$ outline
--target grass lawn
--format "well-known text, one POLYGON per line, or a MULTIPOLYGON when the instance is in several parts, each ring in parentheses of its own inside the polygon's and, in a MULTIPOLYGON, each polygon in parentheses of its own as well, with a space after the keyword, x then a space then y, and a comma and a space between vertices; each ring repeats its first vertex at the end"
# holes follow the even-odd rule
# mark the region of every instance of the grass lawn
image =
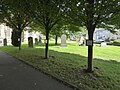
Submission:
POLYGON ((120 46, 120 39, 116 39, 118 40, 111 41, 109 44, 113 45, 120 46))
POLYGON ((24 44, 21 51, 18 51, 18 48, 12 46, 4 47, 0 47, 0 50, 4 51, 10 54, 11 55, 16 57, 39 69, 51 75, 69 83, 77 87, 82 90, 120 90, 120 47, 118 46, 111 46, 101 47, 94 45, 94 58, 93 62, 94 68, 94 72, 92 73, 88 73, 84 72, 85 67, 86 69, 87 61, 87 47, 85 46, 78 46, 76 42, 74 42, 70 41, 69 43, 68 41, 68 46, 69 47, 65 48, 60 47, 60 45, 55 46, 54 43, 50 43, 49 50, 50 58, 48 59, 43 59, 44 55, 44 45, 37 46, 34 48, 27 48, 26 44, 25 46, 24 44))

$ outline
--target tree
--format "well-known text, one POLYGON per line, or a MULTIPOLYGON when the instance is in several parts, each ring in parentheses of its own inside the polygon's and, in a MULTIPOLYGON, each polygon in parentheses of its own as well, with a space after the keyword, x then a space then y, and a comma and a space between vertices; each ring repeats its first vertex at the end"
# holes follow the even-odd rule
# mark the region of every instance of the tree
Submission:
POLYGON ((62 29, 61 29, 63 25, 59 24, 56 24, 52 29, 50 33, 50 34, 55 36, 55 45, 59 44, 58 43, 58 37, 60 37, 62 33, 62 29))
POLYGON ((112 26, 117 29, 120 29, 120 12, 117 13, 113 15, 111 15, 111 17, 108 21, 104 22, 108 25, 112 26))
POLYGON ((52 29, 54 26, 55 25, 60 21, 64 12, 64 7, 65 3, 64 2, 66 1, 62 0, 63 1, 59 0, 39 0, 31 1, 32 0, 28 1, 33 3, 30 5, 32 9, 31 14, 33 13, 33 18, 34 16, 39 23, 39 25, 43 27, 45 31, 46 38, 45 51, 45 57, 46 59, 50 56, 48 54, 49 38, 49 34, 52 29))
POLYGON ((2 13, 2 1, 0 1, 0 17, 1 15, 0 20, 0 24, 2 21, 2 15, 1 17, 2 13))
MULTIPOLYGON (((76 24, 76 23, 81 25, 86 26, 86 27, 88 31, 88 40, 93 43, 93 34, 95 30, 96 27, 100 24, 104 22, 110 18, 111 18, 111 15, 113 15, 120 11, 120 7, 119 0, 70 0, 68 6, 69 10, 67 18, 68 18, 70 22, 71 20, 71 22, 76 24)), ((87 70, 88 72, 92 72, 93 70, 92 60, 93 56, 93 44, 88 46, 88 65, 87 70)))
POLYGON ((34 20, 29 26, 31 27, 31 31, 37 31, 44 35, 45 35, 45 31, 43 27, 37 22, 34 20))
POLYGON ((15 46, 19 46, 19 51, 21 48, 21 35, 25 27, 29 25, 31 23, 32 19, 31 20, 29 12, 27 12, 29 8, 27 0, 2 0, 1 9, 1 14, 3 17, 3 22, 7 24, 7 25, 13 29, 12 37, 13 41, 12 42, 14 43, 11 43, 15 46), (17 44, 15 43, 18 42, 17 44))
POLYGON ((52 33, 50 34, 55 35, 55 45, 57 45, 57 41, 58 37, 59 37, 63 34, 66 34, 68 38, 71 34, 72 34, 76 32, 81 31, 81 28, 79 26, 75 26, 75 25, 63 22, 60 23, 56 25, 54 25, 56 26, 52 28, 55 29, 50 32, 52 33))

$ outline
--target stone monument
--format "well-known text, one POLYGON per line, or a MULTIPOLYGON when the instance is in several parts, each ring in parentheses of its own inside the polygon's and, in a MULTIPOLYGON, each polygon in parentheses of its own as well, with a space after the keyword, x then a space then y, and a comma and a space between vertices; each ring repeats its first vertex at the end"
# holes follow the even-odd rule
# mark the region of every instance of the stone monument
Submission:
POLYGON ((83 36, 82 36, 79 41, 79 47, 81 45, 85 45, 85 40, 83 36))
POLYGON ((37 44, 39 43, 37 38, 35 38, 35 45, 39 45, 37 44))
POLYGON ((3 41, 4 40, 0 39, 0 46, 3 46, 3 41))
POLYGON ((64 33, 61 37, 61 47, 67 47, 66 40, 66 35, 64 33))
POLYGON ((107 43, 105 42, 103 42, 99 45, 102 47, 108 46, 107 45, 107 43))
POLYGON ((7 38, 3 39, 3 42, 4 46, 7 46, 7 39, 5 39, 7 38))
POLYGON ((28 37, 28 47, 34 48, 33 47, 33 38, 32 37, 28 37))

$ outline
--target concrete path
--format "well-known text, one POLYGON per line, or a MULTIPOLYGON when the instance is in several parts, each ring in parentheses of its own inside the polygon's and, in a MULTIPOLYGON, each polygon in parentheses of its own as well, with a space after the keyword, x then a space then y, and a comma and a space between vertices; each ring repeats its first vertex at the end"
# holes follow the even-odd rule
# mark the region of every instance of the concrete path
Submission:
POLYGON ((13 57, 6 54, 0 51, 0 90, 74 90, 70 88, 57 81, 38 71, 25 64, 14 58, 13 57))

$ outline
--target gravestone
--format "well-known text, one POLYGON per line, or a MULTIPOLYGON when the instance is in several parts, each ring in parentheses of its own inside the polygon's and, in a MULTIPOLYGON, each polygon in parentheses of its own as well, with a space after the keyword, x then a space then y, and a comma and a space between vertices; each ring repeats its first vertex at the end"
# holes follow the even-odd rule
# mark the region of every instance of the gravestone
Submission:
POLYGON ((103 42, 99 45, 102 47, 108 46, 107 45, 107 43, 105 42, 103 42))
POLYGON ((61 47, 67 47, 66 40, 66 35, 64 33, 61 37, 61 47))
POLYGON ((7 38, 3 39, 3 42, 4 46, 7 46, 7 39, 5 39, 7 38))
POLYGON ((28 37, 28 47, 34 48, 33 47, 33 38, 32 37, 28 37))
POLYGON ((39 43, 37 38, 35 38, 35 45, 39 45, 37 44, 39 43))
POLYGON ((3 46, 3 39, 0 39, 0 46, 3 46))
POLYGON ((42 42, 42 39, 40 35, 39 38, 39 46, 42 42))
POLYGON ((79 41, 79 45, 85 45, 85 41, 84 37, 81 37, 79 41))

